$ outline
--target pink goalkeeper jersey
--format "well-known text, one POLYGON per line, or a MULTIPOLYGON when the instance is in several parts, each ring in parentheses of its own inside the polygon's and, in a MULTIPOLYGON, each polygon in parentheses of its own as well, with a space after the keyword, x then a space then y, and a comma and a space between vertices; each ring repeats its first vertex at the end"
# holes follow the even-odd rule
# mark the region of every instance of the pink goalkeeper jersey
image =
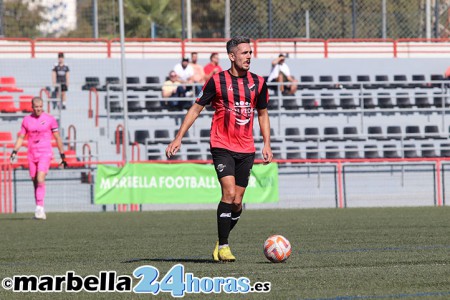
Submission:
POLYGON ((43 112, 38 118, 32 114, 27 116, 23 119, 21 128, 20 133, 28 136, 28 153, 34 155, 39 154, 48 153, 52 156, 52 147, 51 143, 54 132, 58 131, 58 125, 54 117, 50 115, 43 112))

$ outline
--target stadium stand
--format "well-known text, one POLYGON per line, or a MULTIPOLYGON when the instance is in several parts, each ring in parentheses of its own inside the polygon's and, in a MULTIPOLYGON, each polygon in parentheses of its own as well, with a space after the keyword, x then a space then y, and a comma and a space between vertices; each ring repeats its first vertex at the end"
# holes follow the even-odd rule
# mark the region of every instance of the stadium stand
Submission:
POLYGON ((0 77, 0 92, 23 92, 23 89, 16 86, 16 78, 11 76, 7 76, 9 77, 0 77))
POLYGON ((85 79, 85 83, 82 87, 82 90, 90 90, 92 88, 99 88, 100 86, 100 81, 99 77, 86 77, 85 79))

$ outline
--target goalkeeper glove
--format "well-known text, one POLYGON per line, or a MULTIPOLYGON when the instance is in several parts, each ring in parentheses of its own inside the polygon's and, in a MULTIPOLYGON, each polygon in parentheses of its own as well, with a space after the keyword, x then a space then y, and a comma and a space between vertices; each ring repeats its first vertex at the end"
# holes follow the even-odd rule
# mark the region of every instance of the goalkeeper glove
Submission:
POLYGON ((65 155, 64 153, 60 153, 61 162, 60 165, 62 165, 63 168, 67 168, 67 166, 68 166, 66 161, 65 160, 65 155))
POLYGON ((13 150, 10 156, 10 162, 13 163, 11 162, 15 161, 17 153, 17 151, 15 150, 13 150))

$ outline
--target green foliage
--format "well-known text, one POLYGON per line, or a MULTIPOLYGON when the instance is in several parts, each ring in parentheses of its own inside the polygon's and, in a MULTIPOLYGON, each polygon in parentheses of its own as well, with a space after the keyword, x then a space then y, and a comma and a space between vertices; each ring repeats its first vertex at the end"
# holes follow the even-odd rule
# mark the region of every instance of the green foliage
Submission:
POLYGON ((212 0, 206 3, 204 0, 191 0, 192 12, 192 29, 194 38, 224 38, 225 7, 225 0, 212 0))
POLYGON ((22 37, 33 38, 41 36, 41 33, 38 27, 44 20, 41 15, 43 8, 37 4, 33 9, 30 9, 28 2, 20 0, 11 0, 9 1, 4 1, 3 6, 4 12, 0 12, 3 13, 3 17, 4 35, 7 37, 22 37))
MULTIPOLYGON (((98 29, 100 38, 113 38, 119 36, 119 15, 118 0, 98 0, 97 10, 98 8, 98 29)), ((73 32, 68 33, 67 37, 74 37, 85 38, 94 37, 92 22, 93 22, 93 17, 92 1, 77 1, 77 27, 73 32)))
POLYGON ((126 0, 124 9, 125 13, 125 29, 127 37, 147 38, 151 37, 151 27, 153 22, 157 25, 158 37, 181 37, 181 9, 180 2, 175 0, 126 0))

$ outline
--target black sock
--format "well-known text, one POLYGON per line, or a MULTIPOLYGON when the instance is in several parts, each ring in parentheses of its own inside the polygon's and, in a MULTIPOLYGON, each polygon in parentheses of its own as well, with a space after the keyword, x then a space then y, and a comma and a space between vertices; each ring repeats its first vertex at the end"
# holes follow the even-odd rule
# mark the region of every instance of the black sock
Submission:
POLYGON ((228 238, 230 230, 232 210, 232 204, 229 204, 224 202, 220 202, 217 209, 217 219, 218 229, 219 245, 229 244, 228 243, 228 238))
POLYGON ((233 212, 232 210, 231 214, 231 218, 230 231, 233 229, 239 220, 240 216, 242 212, 242 209, 237 212, 233 212))

